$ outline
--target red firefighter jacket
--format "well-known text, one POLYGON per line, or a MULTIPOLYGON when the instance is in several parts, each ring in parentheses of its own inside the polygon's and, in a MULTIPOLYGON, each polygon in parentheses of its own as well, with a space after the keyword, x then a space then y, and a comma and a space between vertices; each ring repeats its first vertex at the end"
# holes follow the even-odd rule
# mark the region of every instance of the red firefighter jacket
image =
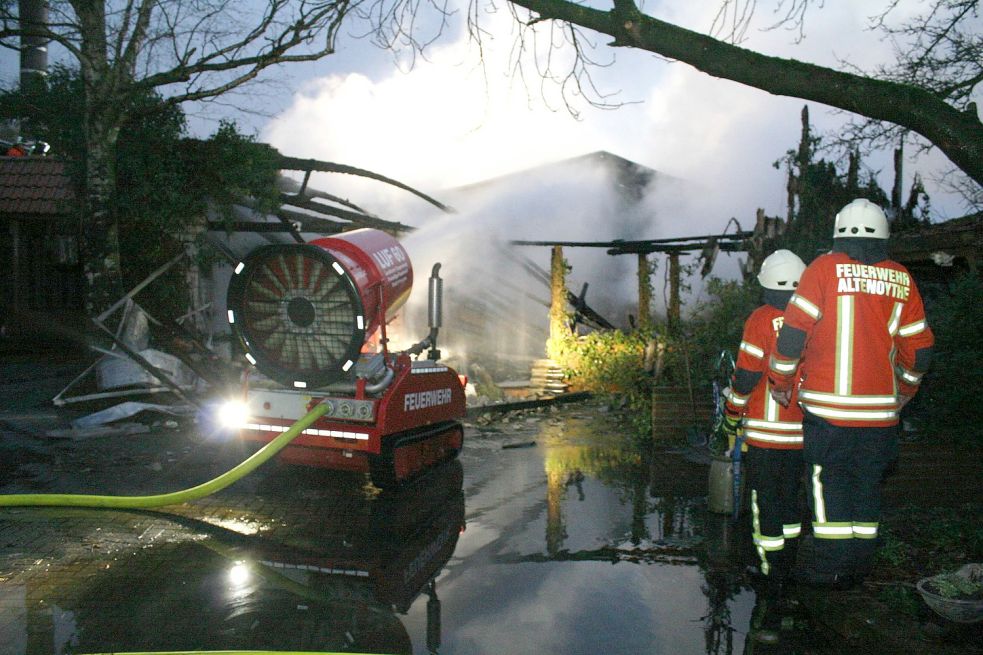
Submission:
POLYGON ((783 312, 772 305, 765 305, 756 309, 746 321, 736 364, 738 369, 763 374, 751 391, 743 395, 735 390, 736 376, 726 397, 726 410, 733 415, 744 415, 744 431, 746 442, 751 446, 779 449, 802 449, 802 412, 793 399, 787 408, 782 406, 771 397, 767 370, 769 358, 775 347, 776 340, 783 321, 783 312))
POLYGON ((926 321, 921 296, 907 269, 894 261, 885 260, 873 265, 861 264, 843 253, 829 253, 818 258, 805 270, 785 313, 785 325, 804 331, 806 336, 802 353, 773 353, 770 359, 770 373, 777 388, 783 390, 792 386, 798 368, 799 402, 805 410, 836 425, 848 427, 897 425, 900 407, 899 394, 911 397, 916 392, 923 372, 914 370, 916 351, 933 346, 934 337, 926 321))

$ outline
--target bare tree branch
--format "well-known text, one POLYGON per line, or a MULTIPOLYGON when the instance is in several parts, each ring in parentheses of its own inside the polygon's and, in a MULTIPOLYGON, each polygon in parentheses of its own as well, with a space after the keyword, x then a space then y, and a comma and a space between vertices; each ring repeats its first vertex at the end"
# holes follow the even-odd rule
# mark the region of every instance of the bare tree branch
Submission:
POLYGON ((712 76, 728 79, 775 94, 811 100, 877 120, 891 122, 922 135, 942 151, 977 183, 983 184, 983 127, 974 112, 962 111, 946 102, 931 90, 908 83, 853 74, 795 60, 768 56, 703 35, 641 13, 631 2, 618 0, 609 12, 565 0, 512 0, 513 4, 524 7, 545 19, 572 23, 613 37, 612 46, 640 48, 686 63, 712 76))

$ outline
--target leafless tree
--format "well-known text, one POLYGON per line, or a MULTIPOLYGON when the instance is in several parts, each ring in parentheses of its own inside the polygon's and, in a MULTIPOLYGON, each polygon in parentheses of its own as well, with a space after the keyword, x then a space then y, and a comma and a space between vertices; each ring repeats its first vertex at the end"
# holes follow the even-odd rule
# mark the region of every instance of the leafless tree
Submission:
POLYGON ((40 37, 63 48, 77 62, 85 88, 84 107, 85 160, 84 169, 85 227, 81 244, 84 272, 88 285, 86 310, 95 315, 114 301, 121 289, 117 217, 112 215, 110 201, 115 189, 114 160, 119 131, 134 108, 129 99, 157 90, 171 104, 216 98, 254 80, 270 66, 317 60, 333 53, 341 24, 361 6, 363 0, 269 0, 260 3, 237 0, 195 0, 187 3, 158 0, 50 0, 46 22, 21 21, 16 1, 0 0, 0 46, 18 50, 23 37, 40 37))
MULTIPOLYGON (((610 7, 590 6, 570 0, 509 0, 523 25, 531 27, 547 23, 561 26, 577 53, 573 64, 555 76, 574 92, 590 91, 591 33, 612 37, 607 45, 616 48, 637 48, 690 65, 711 76, 732 80, 773 94, 813 100, 858 116, 844 136, 852 151, 861 142, 869 146, 898 145, 902 134, 918 139, 921 146, 939 148, 963 175, 951 174, 955 183, 978 193, 983 183, 983 128, 969 94, 983 79, 983 32, 980 28, 979 0, 931 0, 922 15, 897 24, 891 20, 901 0, 885 0, 871 19, 872 39, 886 36, 896 45, 896 63, 870 72, 859 71, 846 63, 836 68, 765 55, 743 46, 755 11, 760 11, 758 0, 723 0, 707 35, 678 26, 645 12, 632 0, 611 0, 610 7)), ((773 4, 775 17, 765 29, 790 29, 798 40, 805 34, 808 12, 822 10, 822 0, 778 0, 773 4)), ((602 96, 598 102, 605 105, 608 99, 602 96)))

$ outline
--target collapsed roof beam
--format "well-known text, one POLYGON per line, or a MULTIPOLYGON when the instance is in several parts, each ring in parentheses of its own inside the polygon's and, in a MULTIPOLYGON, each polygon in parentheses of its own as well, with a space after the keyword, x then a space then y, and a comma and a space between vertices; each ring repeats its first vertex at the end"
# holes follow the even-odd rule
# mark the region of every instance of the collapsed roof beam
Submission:
POLYGON ((415 195, 445 212, 454 212, 451 208, 424 193, 391 178, 369 171, 350 166, 312 159, 304 159, 280 155, 278 161, 278 169, 283 170, 295 170, 309 172, 314 171, 319 172, 338 173, 354 175, 376 180, 404 190, 415 195))
POLYGON ((723 246, 730 243, 740 243, 752 237, 754 233, 749 231, 740 231, 732 234, 709 235, 643 240, 626 240, 618 239, 607 241, 536 241, 516 240, 510 241, 510 245, 523 246, 549 246, 607 248, 613 250, 612 254, 621 254, 645 252, 671 252, 673 248, 695 249, 704 247, 707 241, 714 239, 723 246))
MULTIPOLYGON (((360 211, 356 212, 328 205, 307 199, 299 199, 283 193, 281 197, 284 204, 333 217, 350 221, 358 226, 365 226, 398 232, 409 232, 415 228, 401 223, 385 220, 360 211)), ((306 218, 315 218, 299 212, 290 212, 290 220, 298 220, 303 224, 306 218)), ((290 210, 281 210, 285 212, 290 210)))

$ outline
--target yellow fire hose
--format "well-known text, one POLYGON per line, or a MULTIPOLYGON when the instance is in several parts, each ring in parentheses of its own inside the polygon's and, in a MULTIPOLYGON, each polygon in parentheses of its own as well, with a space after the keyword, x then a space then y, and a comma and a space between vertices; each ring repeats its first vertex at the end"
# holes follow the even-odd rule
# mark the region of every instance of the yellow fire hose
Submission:
MULTIPOLYGON (((244 477, 274 456, 326 412, 328 406, 319 404, 283 433, 234 468, 215 478, 195 487, 171 493, 147 496, 111 496, 68 494, 24 494, 0 495, 0 507, 31 506, 57 506, 124 509, 142 509, 162 507, 192 501, 215 493, 244 477)), ((177 651, 114 653, 112 655, 341 655, 337 653, 314 652, 254 650, 221 650, 217 651, 177 651)))
POLYGON ((113 496, 70 494, 22 494, 0 495, 0 507, 31 506, 59 506, 120 509, 144 509, 161 507, 189 502, 215 493, 239 480, 270 459, 325 413, 329 407, 320 403, 288 429, 234 468, 211 480, 192 488, 164 494, 145 496, 113 496))

